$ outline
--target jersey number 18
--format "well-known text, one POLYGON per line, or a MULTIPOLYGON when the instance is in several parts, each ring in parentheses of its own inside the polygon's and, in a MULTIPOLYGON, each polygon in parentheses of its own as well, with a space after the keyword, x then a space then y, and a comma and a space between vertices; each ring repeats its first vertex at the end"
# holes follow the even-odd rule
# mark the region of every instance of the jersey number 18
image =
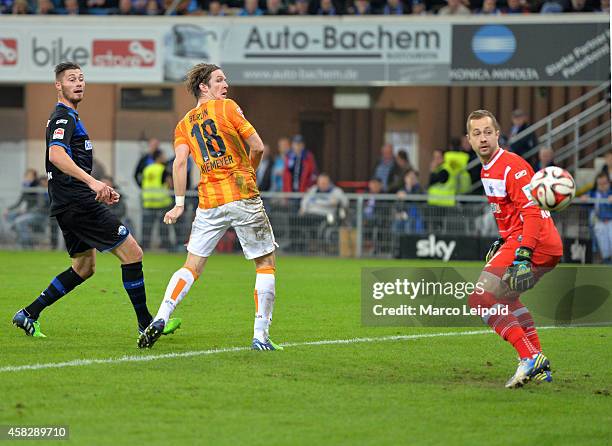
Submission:
POLYGON ((226 153, 226 147, 222 138, 217 132, 217 129, 215 123, 212 119, 208 119, 200 124, 196 122, 192 127, 191 134, 196 139, 205 163, 209 161, 210 157, 218 158, 222 156, 226 153), (216 141, 218 150, 214 146, 213 141, 216 141))

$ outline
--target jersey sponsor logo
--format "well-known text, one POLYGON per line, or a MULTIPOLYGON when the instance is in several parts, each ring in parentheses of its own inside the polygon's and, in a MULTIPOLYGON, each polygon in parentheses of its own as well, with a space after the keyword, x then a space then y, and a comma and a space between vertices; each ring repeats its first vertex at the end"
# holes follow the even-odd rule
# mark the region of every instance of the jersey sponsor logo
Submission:
POLYGON ((97 39, 93 41, 92 62, 93 66, 112 67, 154 67, 156 59, 155 40, 101 40, 97 39))
POLYGON ((515 179, 517 180, 527 175, 527 171, 528 170, 524 169, 515 174, 515 179))
POLYGON ((492 197, 506 197, 507 193, 505 181, 501 179, 482 178, 483 187, 487 196, 492 197))
POLYGON ((53 139, 63 139, 64 137, 65 132, 64 128, 56 128, 54 132, 52 138, 53 139))
POLYGON ((93 149, 93 145, 90 140, 85 140, 85 150, 91 150, 93 149))
POLYGON ((531 194, 531 186, 529 183, 524 186, 521 189, 528 201, 523 207, 524 208, 530 207, 531 206, 535 206, 536 204, 531 194))
POLYGON ((56 120, 55 124, 67 124, 68 122, 68 120, 64 119, 59 119, 57 120, 56 120))
POLYGON ((0 66, 12 66, 16 65, 18 60, 17 41, 16 39, 0 39, 0 66))
POLYGON ((128 234, 128 231, 126 227, 122 225, 118 227, 117 235, 124 236, 128 234))

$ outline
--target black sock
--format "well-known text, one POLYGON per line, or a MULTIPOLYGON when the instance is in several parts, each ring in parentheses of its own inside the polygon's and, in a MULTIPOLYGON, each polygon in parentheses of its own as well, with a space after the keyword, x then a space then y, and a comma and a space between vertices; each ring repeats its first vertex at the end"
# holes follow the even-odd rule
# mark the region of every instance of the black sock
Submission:
POLYGON ((66 294, 73 290, 75 287, 84 282, 84 280, 70 267, 65 271, 56 276, 49 285, 40 295, 37 299, 32 302, 29 306, 25 308, 26 311, 32 319, 37 320, 42 310, 48 306, 50 306, 66 294))
POLYGON ((142 262, 135 263, 121 265, 122 269, 122 277, 124 287, 129 296, 137 316, 139 327, 144 328, 148 326, 152 321, 152 317, 146 305, 146 294, 142 266, 142 262))

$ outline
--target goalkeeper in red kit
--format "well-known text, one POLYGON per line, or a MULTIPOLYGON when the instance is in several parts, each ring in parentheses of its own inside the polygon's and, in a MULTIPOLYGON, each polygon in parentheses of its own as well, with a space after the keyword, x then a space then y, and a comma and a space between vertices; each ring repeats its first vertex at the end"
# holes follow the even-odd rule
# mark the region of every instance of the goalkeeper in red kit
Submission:
POLYGON ((471 113, 467 120, 467 135, 471 146, 482 162, 481 180, 498 227, 500 237, 491 247, 486 258, 486 264, 478 280, 483 284, 484 292, 470 294, 469 305, 473 308, 507 307, 507 311, 500 311, 483 319, 493 330, 514 347, 520 359, 516 372, 506 384, 507 388, 521 387, 531 380, 553 381, 549 361, 543 353, 533 319, 529 311, 520 301, 520 294, 532 288, 544 273, 553 269, 560 260, 563 253, 561 238, 548 211, 543 211, 531 201, 529 185, 534 172, 530 165, 521 157, 499 147, 500 127, 494 115, 487 110, 478 110, 471 113))

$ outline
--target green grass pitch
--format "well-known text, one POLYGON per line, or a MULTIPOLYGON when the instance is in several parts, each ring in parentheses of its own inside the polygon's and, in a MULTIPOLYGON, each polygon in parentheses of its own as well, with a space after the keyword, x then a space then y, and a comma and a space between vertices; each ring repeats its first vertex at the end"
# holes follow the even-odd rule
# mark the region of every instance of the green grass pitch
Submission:
MULTIPOLYGON (((483 334, 330 345, 297 345, 280 352, 254 352, 245 350, 135 362, 113 362, 34 370, 7 371, 7 367, 32 364, 167 354, 249 346, 252 335, 254 266, 239 256, 212 256, 203 275, 174 314, 183 318, 183 328, 174 335, 162 338, 151 351, 136 350, 136 319, 122 286, 118 261, 110 255, 99 256, 96 276, 44 312, 40 321, 47 339, 28 338, 9 323, 15 311, 29 303, 69 261, 63 253, 1 253, 0 350, 0 425, 69 425, 71 444, 96 445, 437 445, 441 444, 552 445, 610 445, 612 430, 612 328, 553 329, 540 332, 544 348, 554 367, 554 384, 532 384, 512 392, 502 386, 517 366, 513 350, 493 334, 483 334)), ((468 330, 464 329, 362 327, 360 313, 360 268, 367 266, 406 266, 417 262, 282 257, 278 259, 277 298, 271 335, 276 342, 289 343, 468 330)), ((183 263, 184 255, 148 255, 144 261, 149 307, 155 313, 170 275, 183 263)))

